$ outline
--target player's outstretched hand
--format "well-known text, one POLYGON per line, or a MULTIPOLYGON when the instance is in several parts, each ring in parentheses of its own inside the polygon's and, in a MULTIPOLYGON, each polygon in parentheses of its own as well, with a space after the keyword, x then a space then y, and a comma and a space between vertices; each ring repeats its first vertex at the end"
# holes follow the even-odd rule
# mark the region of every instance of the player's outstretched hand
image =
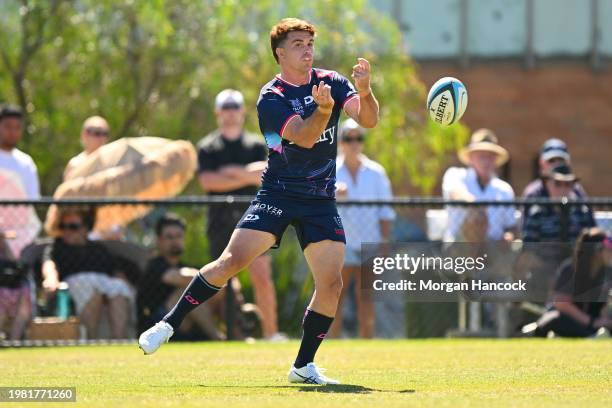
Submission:
POLYGON ((370 64, 366 59, 362 58, 358 58, 358 64, 354 65, 351 77, 353 78, 356 88, 358 92, 363 93, 371 92, 370 83, 370 64))
POLYGON ((312 89, 312 95, 319 108, 323 111, 330 114, 334 105, 334 101, 331 95, 331 86, 327 85, 322 81, 320 81, 319 85, 314 85, 312 89))

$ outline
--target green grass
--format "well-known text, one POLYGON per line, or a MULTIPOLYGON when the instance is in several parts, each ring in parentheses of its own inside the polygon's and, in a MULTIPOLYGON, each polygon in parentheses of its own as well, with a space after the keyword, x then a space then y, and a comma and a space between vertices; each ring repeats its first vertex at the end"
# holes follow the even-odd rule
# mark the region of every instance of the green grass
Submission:
POLYGON ((466 406, 583 407, 610 406, 612 402, 612 340, 440 340, 367 341, 325 341, 316 360, 328 370, 329 377, 341 379, 346 385, 325 387, 290 385, 286 382, 286 372, 298 346, 296 341, 282 344, 209 343, 167 344, 153 356, 143 356, 137 346, 103 346, 0 350, 0 386, 76 386, 78 403, 63 406, 110 407, 125 406, 156 407, 174 406, 187 407, 320 407, 335 406, 368 407, 416 406, 455 407, 466 406))

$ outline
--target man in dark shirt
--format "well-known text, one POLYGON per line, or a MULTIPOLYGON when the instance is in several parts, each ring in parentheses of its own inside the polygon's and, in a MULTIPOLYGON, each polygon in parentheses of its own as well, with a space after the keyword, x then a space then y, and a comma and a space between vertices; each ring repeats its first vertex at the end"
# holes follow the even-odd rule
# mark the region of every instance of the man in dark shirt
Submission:
MULTIPOLYGON (((138 314, 139 330, 143 330, 161 319, 180 297, 185 287, 197 273, 197 269, 188 267, 180 259, 184 249, 184 234, 186 226, 183 220, 173 214, 167 214, 157 222, 156 231, 158 256, 150 260, 143 275, 138 284, 137 306, 138 314)), ((199 328, 207 338, 216 340, 224 337, 217 329, 211 316, 210 304, 206 304, 195 313, 190 314, 177 331, 177 338, 188 339, 194 339, 193 325, 199 328)))
POLYGON ((139 344, 145 353, 151 354, 173 335, 173 331, 190 311, 216 294, 221 286, 268 249, 278 246, 285 229, 290 225, 294 226, 305 257, 314 277, 315 291, 302 321, 303 335, 297 357, 289 372, 289 382, 313 384, 338 384, 337 380, 326 377, 314 363, 315 354, 326 335, 335 315, 342 287, 341 271, 343 264, 345 243, 344 230, 335 204, 335 175, 338 120, 343 110, 362 127, 371 128, 377 125, 379 117, 379 106, 370 86, 370 66, 367 60, 359 58, 352 71, 355 87, 345 77, 334 71, 313 68, 315 33, 315 27, 306 21, 288 17, 275 25, 270 32, 270 42, 273 55, 280 67, 280 73, 262 88, 257 106, 260 127, 269 148, 268 166, 263 176, 261 188, 251 205, 237 225, 227 247, 219 258, 203 267, 172 311, 161 321, 140 336, 139 344))
MULTIPOLYGON (((530 205, 524 216, 523 235, 523 242, 558 242, 562 241, 561 233, 562 223, 559 206, 534 205, 530 205)), ((571 200, 579 198, 575 192, 575 187, 578 179, 573 173, 571 168, 564 163, 551 168, 541 179, 547 196, 553 199, 560 199, 565 197, 571 200)), ((570 207, 568 230, 568 239, 573 242, 584 228, 595 226, 595 221, 591 209, 585 205, 574 205, 570 207)))
MULTIPOLYGON (((220 92, 215 99, 215 112, 219 128, 201 140, 198 145, 199 181, 202 188, 211 195, 245 195, 254 197, 260 184, 262 172, 266 165, 267 148, 261 137, 247 132, 243 128, 245 116, 244 101, 243 95, 237 90, 227 89, 220 92)), ((255 259, 248 267, 255 294, 256 303, 261 311, 264 337, 271 339, 279 338, 277 320, 277 306, 275 289, 272 277, 270 255, 264 254, 255 259)), ((208 218, 207 233, 211 258, 215 259, 220 256, 228 243, 235 227, 249 205, 235 204, 211 205, 208 210, 208 218)))

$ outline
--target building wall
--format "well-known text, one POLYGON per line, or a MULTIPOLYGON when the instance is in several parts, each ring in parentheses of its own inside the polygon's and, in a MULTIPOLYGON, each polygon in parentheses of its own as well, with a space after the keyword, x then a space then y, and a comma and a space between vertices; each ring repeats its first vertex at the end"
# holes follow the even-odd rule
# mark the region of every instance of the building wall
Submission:
MULTIPOLYGON (((520 194, 533 175, 533 162, 543 141, 550 137, 559 137, 568 143, 575 171, 582 179, 583 184, 590 196, 610 196, 612 192, 612 70, 594 72, 584 61, 546 62, 539 64, 536 69, 525 70, 519 62, 489 62, 475 63, 468 69, 459 69, 455 63, 423 62, 419 64, 419 74, 427 88, 442 76, 454 76, 462 80, 468 89, 469 104, 463 121, 472 131, 482 126, 495 130, 501 144, 510 151, 509 179, 516 193, 520 194)), ((450 162, 457 163, 456 158, 449 158, 450 162)))
POLYGON ((612 1, 604 0, 439 0, 432 1, 414 0, 370 0, 371 6, 392 17, 400 26, 408 51, 417 59, 429 59, 458 57, 462 50, 462 32, 466 36, 464 45, 466 54, 472 57, 498 57, 519 56, 525 53, 531 41, 534 56, 544 58, 555 56, 587 56, 593 48, 593 30, 597 28, 599 40, 597 47, 602 57, 612 57, 612 25, 608 23, 612 18, 612 1), (529 32, 528 18, 533 22, 533 32, 529 32))

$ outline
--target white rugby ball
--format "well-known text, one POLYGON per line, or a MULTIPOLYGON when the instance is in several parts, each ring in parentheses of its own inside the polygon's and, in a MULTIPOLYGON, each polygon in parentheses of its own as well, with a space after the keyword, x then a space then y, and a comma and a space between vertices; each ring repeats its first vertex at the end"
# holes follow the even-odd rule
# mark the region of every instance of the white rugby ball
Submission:
POLYGON ((442 126, 448 126, 458 121, 463 115, 467 107, 468 99, 467 91, 462 82, 455 78, 451 77, 444 77, 437 81, 430 89, 427 99, 427 109, 432 120, 442 126))

